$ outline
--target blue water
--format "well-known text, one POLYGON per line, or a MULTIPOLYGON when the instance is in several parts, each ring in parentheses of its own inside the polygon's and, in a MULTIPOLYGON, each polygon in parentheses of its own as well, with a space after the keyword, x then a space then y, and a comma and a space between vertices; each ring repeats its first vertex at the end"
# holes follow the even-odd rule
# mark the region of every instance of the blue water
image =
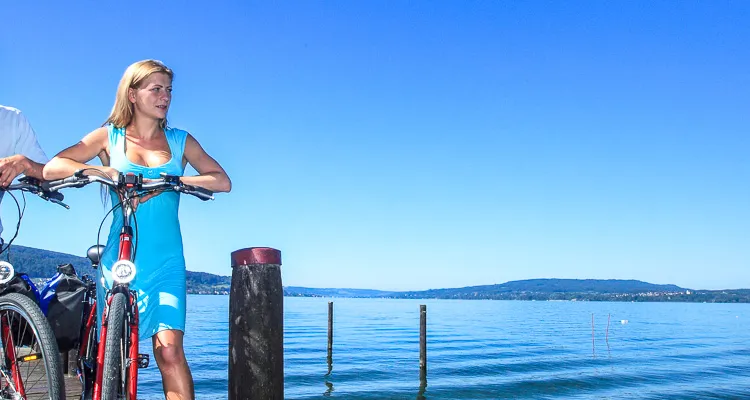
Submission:
MULTIPOLYGON (((750 305, 731 304, 422 300, 285 298, 285 398, 292 399, 553 399, 723 399, 750 398, 750 305), (426 382, 419 381, 419 304, 427 304, 428 334, 428 369, 426 382), (327 301, 334 301, 334 346, 331 374, 327 376, 327 301)), ((197 399, 227 399, 228 296, 195 296, 189 296, 186 351, 195 381, 197 399)), ((139 376, 139 399, 163 399, 159 372, 154 363, 139 376)), ((142 349, 150 348, 150 342, 141 342, 142 349)))

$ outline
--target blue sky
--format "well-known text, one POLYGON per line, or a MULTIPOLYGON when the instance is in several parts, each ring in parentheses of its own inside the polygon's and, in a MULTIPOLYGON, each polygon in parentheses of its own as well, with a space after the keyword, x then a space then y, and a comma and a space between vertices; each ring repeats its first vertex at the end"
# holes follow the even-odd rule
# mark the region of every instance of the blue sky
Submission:
MULTIPOLYGON (((748 128, 750 124, 750 2, 710 2, 584 1, 565 6, 557 2, 328 2, 129 2, 127 8, 98 2, 12 2, 2 7, 7 16, 0 28, 0 103, 24 110, 50 157, 102 124, 111 109, 118 81, 128 64, 146 58, 159 58, 176 71, 170 124, 190 131, 231 176, 235 188, 209 204, 187 197, 182 200, 181 219, 188 269, 229 275, 229 253, 242 247, 269 246, 282 250, 284 285, 408 290, 488 284, 528 278, 601 278, 634 279, 706 289, 750 287, 750 172, 748 128)), ((31 198, 17 243, 82 255, 93 242, 104 211, 97 187, 65 192, 71 211, 31 198)), ((12 233, 15 208, 6 198, 1 209, 7 236, 12 233)))

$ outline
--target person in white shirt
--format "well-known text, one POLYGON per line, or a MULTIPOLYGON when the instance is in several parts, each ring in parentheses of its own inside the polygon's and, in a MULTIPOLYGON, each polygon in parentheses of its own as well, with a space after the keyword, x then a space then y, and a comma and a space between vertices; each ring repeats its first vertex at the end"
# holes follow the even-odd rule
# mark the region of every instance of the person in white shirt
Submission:
MULTIPOLYGON (((11 184, 15 178, 22 174, 36 178, 41 180, 43 168, 48 159, 38 142, 35 132, 21 111, 16 108, 0 105, 0 187, 4 188, 11 184)), ((0 218, 0 236, 3 232, 2 222, 0 218)), ((0 202, 5 191, 0 191, 0 202)), ((0 244, 3 239, 0 237, 0 244)))

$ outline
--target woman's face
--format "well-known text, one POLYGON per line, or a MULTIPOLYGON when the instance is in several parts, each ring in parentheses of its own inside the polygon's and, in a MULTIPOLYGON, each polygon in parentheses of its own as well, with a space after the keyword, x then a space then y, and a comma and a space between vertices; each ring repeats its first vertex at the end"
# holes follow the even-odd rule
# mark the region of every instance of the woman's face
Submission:
POLYGON ((170 77, 165 73, 153 73, 143 81, 139 88, 132 90, 130 94, 130 100, 134 105, 137 113, 156 119, 165 119, 171 102, 172 83, 170 77))

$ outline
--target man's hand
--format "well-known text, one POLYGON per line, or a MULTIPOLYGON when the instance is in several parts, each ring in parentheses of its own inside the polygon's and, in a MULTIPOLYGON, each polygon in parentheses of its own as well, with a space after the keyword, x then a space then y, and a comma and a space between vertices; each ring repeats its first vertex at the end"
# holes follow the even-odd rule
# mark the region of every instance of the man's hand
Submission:
POLYGON ((30 166, 29 160, 24 155, 15 155, 10 157, 0 158, 0 186, 5 187, 9 186, 16 177, 24 173, 30 166))

